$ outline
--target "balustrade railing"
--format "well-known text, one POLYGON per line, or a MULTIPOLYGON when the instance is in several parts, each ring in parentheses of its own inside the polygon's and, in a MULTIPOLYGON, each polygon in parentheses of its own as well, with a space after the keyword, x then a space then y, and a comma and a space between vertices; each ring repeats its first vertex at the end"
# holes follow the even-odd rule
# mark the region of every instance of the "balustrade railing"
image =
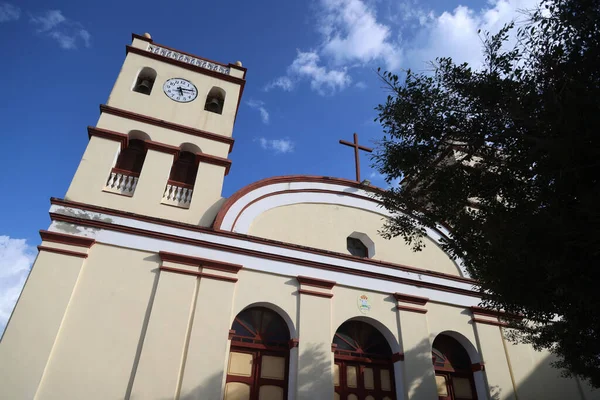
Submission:
POLYGON ((133 196, 139 177, 139 173, 113 168, 110 174, 105 187, 104 186, 104 191, 115 193, 127 196, 133 196))
POLYGON ((193 191, 193 186, 180 182, 168 180, 162 199, 162 203, 179 207, 184 208, 189 208, 191 202, 193 191))

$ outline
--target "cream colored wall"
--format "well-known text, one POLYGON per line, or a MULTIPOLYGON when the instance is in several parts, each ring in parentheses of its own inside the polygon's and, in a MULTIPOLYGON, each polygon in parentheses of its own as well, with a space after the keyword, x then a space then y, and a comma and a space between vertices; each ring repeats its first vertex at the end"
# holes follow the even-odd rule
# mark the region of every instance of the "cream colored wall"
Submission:
POLYGON ((82 270, 37 394, 35 399, 113 399, 124 398, 127 390, 142 335, 144 323, 157 273, 158 255, 127 249, 94 244, 82 270))
POLYGON ((97 123, 96 127, 114 131, 120 133, 127 134, 131 131, 136 130, 141 131, 149 135, 152 141, 161 143, 177 147, 184 143, 191 143, 199 147, 203 153, 225 158, 227 158, 229 153, 229 144, 220 142, 153 125, 140 122, 106 113, 102 113, 97 123))
POLYGON ((149 320, 131 394, 131 399, 165 399, 172 398, 179 389, 186 344, 186 340, 190 326, 191 315, 194 304, 194 299, 197 294, 198 279, 194 276, 165 272, 161 272, 152 304, 151 314, 149 320))
POLYGON ((515 344, 507 341, 506 346, 515 383, 519 400, 536 400, 542 398, 568 399, 577 398, 581 398, 581 393, 576 380, 563 378, 560 374, 560 370, 551 367, 550 363, 555 360, 555 357, 546 351, 537 352, 529 344, 515 344))
POLYGON ((173 65, 136 54, 130 53, 127 56, 107 102, 107 105, 179 124, 225 136, 231 137, 240 93, 240 84, 229 82, 173 65), (171 78, 180 78, 187 79, 195 85, 198 91, 197 99, 188 103, 180 103, 172 100, 163 93, 163 85, 166 80, 171 78), (158 73, 151 94, 147 95, 132 91, 138 74, 145 67, 151 67, 158 73), (207 94, 213 86, 221 87, 226 93, 222 115, 203 110, 207 94))
POLYGON ((203 226, 210 226, 223 201, 221 193, 225 168, 210 164, 200 163, 196 179, 195 190, 189 210, 161 203, 173 161, 173 155, 152 150, 148 150, 134 195, 130 197, 103 191, 111 171, 114 166, 120 150, 120 143, 112 140, 92 136, 65 197, 65 199, 145 215, 188 223, 203 226))
POLYGON ((0 399, 32 399, 35 395, 49 358, 80 272, 84 259, 41 251, 36 260, 0 343, 0 399))
MULTIPOLYGON (((290 324, 291 336, 299 338, 299 348, 291 350, 290 373, 290 398, 303 399, 323 398, 333 392, 331 343, 334 333, 343 322, 355 318, 372 323, 387 337, 393 352, 404 352, 401 371, 397 362, 399 398, 422 400, 435 398, 435 389, 430 352, 432 342, 439 333, 449 333, 469 344, 473 362, 484 361, 486 379, 495 400, 514 399, 507 358, 508 354, 519 399, 595 399, 597 395, 585 390, 584 398, 575 381, 558 378, 557 372, 548 366, 548 354, 534 352, 529 346, 508 344, 506 354, 498 327, 479 323, 474 327, 469 309, 428 301, 426 314, 396 309, 394 299, 390 294, 368 291, 337 285, 332 289, 333 299, 298 293, 297 277, 264 273, 243 268, 237 275, 237 283, 157 271, 161 261, 156 254, 96 243, 91 249, 87 259, 42 253, 39 257, 0 347, 0 397, 48 400, 70 398, 104 399, 121 398, 160 400, 173 397, 180 391, 180 399, 221 399, 224 385, 224 373, 230 344, 227 335, 235 315, 248 306, 261 305, 273 308, 290 324), (357 300, 361 294, 368 294, 372 309, 365 315, 358 310, 357 300)), ((168 265, 191 270, 190 266, 168 265)))
POLYGON ((420 252, 413 252, 401 237, 390 240, 383 239, 377 232, 383 227, 383 217, 379 214, 344 206, 328 204, 311 204, 303 203, 278 207, 268 210, 256 218, 250 227, 249 234, 256 236, 348 254, 346 246, 346 238, 355 231, 367 234, 375 244, 375 254, 373 259, 402 264, 429 270, 455 275, 460 275, 458 268, 446 254, 431 240, 425 237, 426 247, 420 252))

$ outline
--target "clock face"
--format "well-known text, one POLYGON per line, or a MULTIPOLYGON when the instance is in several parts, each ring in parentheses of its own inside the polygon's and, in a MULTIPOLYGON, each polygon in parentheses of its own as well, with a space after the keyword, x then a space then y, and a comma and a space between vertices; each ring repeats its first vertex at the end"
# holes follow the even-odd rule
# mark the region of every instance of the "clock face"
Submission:
POLYGON ((196 87, 192 83, 187 80, 180 78, 171 78, 166 81, 163 86, 163 89, 166 95, 173 100, 184 103, 193 101, 197 96, 198 92, 196 87))

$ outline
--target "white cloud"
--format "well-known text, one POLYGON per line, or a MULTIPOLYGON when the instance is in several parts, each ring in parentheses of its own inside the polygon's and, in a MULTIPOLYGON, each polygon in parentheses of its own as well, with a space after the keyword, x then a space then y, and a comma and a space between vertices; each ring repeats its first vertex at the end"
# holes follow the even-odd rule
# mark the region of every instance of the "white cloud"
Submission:
POLYGON ((366 63, 376 60, 384 61, 388 69, 395 69, 400 64, 400 54, 397 49, 397 45, 391 38, 393 29, 377 20, 375 8, 369 7, 363 0, 321 0, 321 9, 318 29, 324 36, 324 41, 322 45, 323 53, 332 57, 338 65, 357 62, 366 63))
POLYGON ((264 102, 256 100, 250 100, 245 103, 250 107, 259 111, 261 116, 262 121, 264 124, 268 124, 270 116, 268 111, 266 110, 264 102))
POLYGON ((356 87, 360 89, 366 89, 368 87, 366 83, 362 81, 360 81, 356 83, 355 86, 356 87))
MULTIPOLYGON (((411 65, 406 65, 421 70, 427 62, 433 61, 437 57, 452 57, 455 62, 468 62, 471 66, 476 68, 481 66, 483 61, 482 50, 482 42, 478 31, 495 33, 505 24, 513 20, 519 21, 524 19, 522 11, 534 8, 539 0, 496 0, 489 3, 488 7, 478 11, 462 6, 457 6, 454 10, 444 12, 440 15, 427 20, 417 35, 405 47, 406 60, 410 60, 411 65)), ((509 44, 515 43, 514 36, 509 44)))
POLYGON ((296 58, 288 69, 288 73, 300 77, 309 79, 311 84, 311 88, 320 94, 333 93, 337 90, 341 90, 348 86, 351 82, 351 78, 347 73, 346 69, 329 69, 319 64, 320 58, 316 52, 303 52, 298 50, 296 58))
POLYGON ((13 239, 8 236, 0 236, 0 336, 3 332, 17 300, 20 294, 32 264, 35 257, 35 252, 33 246, 28 246, 25 239, 13 239))
POLYGON ((44 14, 36 17, 34 16, 31 17, 31 22, 38 26, 38 32, 46 32, 51 30, 55 28, 67 20, 62 14, 61 10, 49 10, 44 14))
POLYGON ((47 35, 55 40, 62 49, 76 49, 79 42, 82 42, 85 47, 90 47, 91 41, 91 34, 78 22, 66 18, 60 10, 47 10, 44 14, 36 16, 31 16, 30 22, 37 27, 37 32, 47 35))
MULTIPOLYGON (((301 78, 308 78, 312 88, 321 94, 332 93, 348 87, 352 80, 350 73, 351 69, 367 66, 371 68, 379 66, 392 71, 397 71, 401 68, 411 68, 421 71, 437 57, 451 57, 457 62, 467 62, 476 68, 483 64, 482 43, 478 31, 495 33, 505 24, 513 20, 524 20, 522 11, 534 8, 540 0, 489 0, 480 10, 462 6, 437 14, 419 5, 418 0, 405 0, 388 4, 389 10, 381 14, 385 20, 379 19, 375 5, 383 6, 381 1, 359 0, 318 0, 315 29, 321 34, 321 40, 312 51, 298 51, 297 57, 288 68, 287 74, 266 85, 265 90, 277 87, 290 92, 301 78)), ((513 36, 509 45, 516 42, 513 36)), ((360 82, 355 86, 362 87, 360 82)))
POLYGON ((283 139, 267 139, 262 137, 257 139, 261 147, 266 150, 273 150, 277 154, 281 154, 290 153, 294 151, 295 143, 288 139, 287 138, 283 139))
POLYGON ((6 22, 18 20, 20 18, 21 12, 20 8, 9 3, 2 2, 0 5, 0 22, 6 22))
POLYGON ((276 79, 265 86, 264 91, 268 91, 274 88, 280 88, 285 91, 290 91, 294 88, 294 84, 290 78, 286 76, 283 76, 276 79))
POLYGON ((303 52, 297 49, 297 57, 287 69, 287 75, 276 79, 264 88, 267 90, 273 87, 280 87, 288 92, 294 88, 293 80, 309 79, 311 88, 321 95, 332 94, 347 87, 352 81, 345 68, 335 69, 329 69, 320 64, 320 56, 314 51, 303 52))

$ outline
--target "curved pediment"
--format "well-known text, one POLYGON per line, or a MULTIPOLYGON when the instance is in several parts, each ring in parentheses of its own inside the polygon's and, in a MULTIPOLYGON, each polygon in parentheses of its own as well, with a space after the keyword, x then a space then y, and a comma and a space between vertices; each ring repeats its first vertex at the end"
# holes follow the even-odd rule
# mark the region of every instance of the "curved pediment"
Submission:
POLYGON ((390 214, 374 199, 374 193, 381 189, 363 186, 354 181, 323 177, 301 176, 285 176, 262 180, 243 188, 226 201, 216 218, 214 228, 343 254, 349 254, 347 237, 359 238, 368 248, 369 258, 452 275, 467 276, 437 244, 444 234, 448 233, 443 230, 428 230, 425 249, 415 254, 401 237, 387 240, 377 234, 390 214))

